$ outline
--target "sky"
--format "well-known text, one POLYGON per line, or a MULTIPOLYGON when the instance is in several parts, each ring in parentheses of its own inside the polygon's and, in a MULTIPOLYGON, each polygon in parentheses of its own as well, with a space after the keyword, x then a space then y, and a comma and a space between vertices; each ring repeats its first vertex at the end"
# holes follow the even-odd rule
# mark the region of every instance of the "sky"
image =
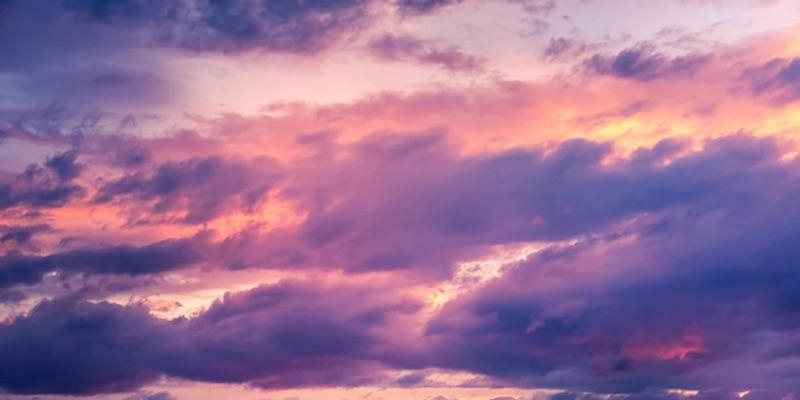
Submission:
POLYGON ((181 400, 800 400, 800 36, 800 3, 795 0, 0 0, 0 399, 181 400))

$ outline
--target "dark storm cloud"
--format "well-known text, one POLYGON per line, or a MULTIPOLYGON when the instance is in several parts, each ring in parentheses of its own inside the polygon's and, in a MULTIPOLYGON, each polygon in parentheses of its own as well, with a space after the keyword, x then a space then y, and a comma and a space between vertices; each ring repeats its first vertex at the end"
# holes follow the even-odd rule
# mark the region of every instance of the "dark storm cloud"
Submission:
POLYGON ((622 50, 616 55, 605 55, 597 54, 585 60, 583 64, 590 71, 597 74, 613 76, 618 78, 642 81, 648 81, 660 78, 680 76, 690 76, 708 61, 708 57, 701 55, 688 55, 676 57, 671 57, 657 52, 647 45, 622 50))

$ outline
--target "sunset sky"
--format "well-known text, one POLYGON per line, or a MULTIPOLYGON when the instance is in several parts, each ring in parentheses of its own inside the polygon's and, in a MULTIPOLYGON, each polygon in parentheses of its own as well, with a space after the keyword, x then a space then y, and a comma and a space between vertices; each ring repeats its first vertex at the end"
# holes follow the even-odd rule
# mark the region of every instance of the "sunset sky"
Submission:
POLYGON ((0 399, 193 400, 800 400, 800 0, 0 0, 0 399))

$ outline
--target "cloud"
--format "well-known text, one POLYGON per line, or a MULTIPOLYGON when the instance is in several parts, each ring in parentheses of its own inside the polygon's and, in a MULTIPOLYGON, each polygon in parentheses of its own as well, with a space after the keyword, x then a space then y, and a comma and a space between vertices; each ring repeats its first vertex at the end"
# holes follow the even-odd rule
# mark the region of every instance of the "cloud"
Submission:
POLYGON ((445 7, 461 3, 464 1, 462 0, 399 0, 396 4, 402 15, 412 15, 429 14, 445 7))
POLYGON ((0 364, 0 386, 11 392, 25 394, 31 393, 88 394, 129 391, 157 378, 159 373, 151 368, 159 346, 164 342, 168 323, 155 320, 149 316, 146 309, 135 306, 123 307, 105 303, 91 303, 70 299, 42 302, 33 309, 29 316, 17 319, 12 324, 0 326, 0 348, 3 354, 0 364))
POLYGON ((70 276, 76 274, 90 274, 108 275, 119 274, 133 276, 155 274, 184 267, 203 260, 210 250, 206 246, 205 237, 201 234, 189 239, 170 239, 139 247, 128 245, 117 245, 93 249, 87 248, 54 253, 46 255, 25 255, 13 252, 0 257, 0 288, 7 288, 19 285, 32 285, 40 282, 45 274, 52 272, 58 272, 64 276, 70 276))
POLYGON ((770 61, 759 66, 747 68, 742 75, 745 79, 749 81, 754 94, 766 97, 778 104, 787 104, 796 101, 800 98, 800 58, 788 59, 782 58, 778 58, 770 61))
POLYGON ((165 12, 167 2, 151 1, 65 1, 58 4, 39 0, 11 3, 1 16, 0 33, 3 37, 26 37, 25 43, 8 39, 0 43, 0 52, 6 55, 0 62, 0 73, 4 78, 2 89, 13 95, 12 99, 19 104, 35 104, 55 100, 102 108, 129 107, 151 104, 162 104, 175 90, 164 76, 162 65, 151 55, 140 53, 131 58, 131 53, 140 48, 144 35, 141 30, 153 25, 142 21, 158 21, 165 12))
POLYGON ((486 60, 482 58, 465 54, 456 47, 439 48, 417 38, 408 35, 400 36, 387 34, 373 40, 368 47, 372 56, 381 61, 402 61, 439 66, 450 72, 480 72, 485 68, 486 60))
POLYGON ((70 150, 63 153, 57 154, 47 159, 45 163, 46 167, 55 172, 61 182, 68 182, 73 180, 80 174, 82 167, 81 165, 76 163, 77 154, 74 150, 70 150))
POLYGON ((177 400, 177 398, 168 392, 154 392, 144 391, 125 398, 124 400, 177 400))
POLYGON ((18 303, 27 298, 27 297, 22 291, 16 290, 0 290, 0 304, 14 304, 18 303))
POLYGON ((282 163, 271 160, 242 160, 214 157, 162 163, 149 172, 136 172, 100 185, 95 201, 118 207, 142 223, 175 222, 202 224, 232 213, 249 213, 273 187, 277 201, 304 217, 292 226, 251 226, 210 245, 217 257, 212 260, 233 268, 314 268, 341 269, 351 272, 388 271, 414 271, 419 279, 439 279, 449 276, 455 263, 478 256, 491 246, 532 241, 558 241, 593 233, 626 219, 672 207, 690 205, 716 195, 718 175, 686 174, 678 164, 660 164, 684 149, 678 141, 666 141, 654 147, 640 149, 632 159, 603 163, 613 152, 612 144, 580 140, 566 141, 551 149, 538 148, 460 157, 442 134, 434 132, 411 135, 378 134, 351 144, 323 146, 316 156, 282 163))
POLYGON ((649 214, 619 228, 569 245, 557 246, 528 258, 482 289, 449 304, 428 323, 428 337, 439 346, 431 357, 438 367, 464 369, 506 379, 513 384, 565 388, 578 393, 630 393, 648 398, 648 391, 665 393, 669 388, 696 388, 704 399, 718 389, 729 394, 744 387, 764 391, 753 398, 780 397, 798 390, 797 383, 786 378, 800 366, 786 358, 795 353, 783 349, 775 359, 755 355, 756 349, 777 341, 758 337, 764 332, 780 332, 797 339, 800 320, 795 304, 794 285, 800 278, 792 264, 797 255, 791 239, 799 234, 794 221, 800 219, 800 208, 787 206, 800 189, 795 160, 785 165, 777 161, 776 148, 767 141, 734 136, 707 144, 705 151, 672 161, 672 170, 682 176, 701 173, 711 178, 712 195, 695 202, 649 214), (762 374, 742 373, 746 370, 770 370, 762 374))
POLYGON ((365 362, 381 343, 373 331, 387 323, 384 318, 416 310, 417 306, 381 296, 369 290, 325 287, 302 282, 288 282, 227 295, 195 318, 167 321, 154 318, 140 305, 122 306, 104 302, 87 302, 72 296, 41 302, 27 315, 0 326, 0 387, 14 393, 50 393, 83 395, 134 390, 164 374, 179 378, 217 382, 244 382, 263 387, 289 387, 326 385, 349 386, 385 379, 378 364, 365 362))
MULTIPOLYGON (((135 391, 163 379, 240 384, 266 389, 366 386, 436 389, 451 383, 438 373, 470 376, 464 386, 558 389, 553 399, 674 399, 696 390, 696 399, 729 398, 747 388, 751 399, 780 399, 800 390, 800 277, 797 273, 800 179, 793 143, 757 138, 769 132, 791 133, 796 121, 789 108, 747 107, 761 101, 784 107, 798 100, 798 59, 792 58, 790 44, 759 40, 753 46, 714 47, 718 55, 676 54, 647 44, 604 52, 618 40, 574 24, 599 7, 555 9, 555 1, 520 1, 436 15, 468 3, 460 0, 165 0, 0 0, 0 37, 26 40, 0 40, 0 93, 8 94, 0 111, 3 165, 15 165, 0 173, 0 312, 19 314, 0 323, 0 388, 10 393, 86 395, 119 392, 150 400, 173 398, 166 392, 135 391), (352 50, 379 60, 481 75, 416 92, 383 92, 346 104, 270 104, 256 116, 187 115, 197 131, 139 133, 137 106, 168 113, 172 77, 217 79, 220 64, 260 61, 268 54, 290 54, 308 64, 339 49, 346 55, 304 68, 328 74, 362 72, 352 50), (384 31, 375 21, 420 32, 454 35, 485 29, 494 36, 520 38, 516 23, 558 27, 560 34, 588 34, 585 42, 558 36, 544 44, 544 61, 576 61, 586 76, 562 75, 555 64, 541 70, 520 71, 524 53, 500 56, 512 69, 485 75, 488 61, 446 43, 384 31), (252 288, 227 294, 201 311, 195 302, 222 287, 252 288), (731 79, 741 79, 746 97, 732 91, 731 79), (737 131, 754 133, 709 140, 704 138, 737 131), (287 275, 300 279, 252 287, 287 275), (520 73, 540 81, 512 81, 520 73), (168 321, 152 315, 186 314, 168 321), (520 260, 516 248, 535 252, 520 260), (11 109, 46 104, 34 111, 11 109)), ((432 80, 417 67, 395 83, 407 88, 432 80)), ((680 28, 655 33, 661 44, 680 46, 680 28)), ((375 82, 357 82, 328 96, 350 96, 375 82)), ((231 105, 223 91, 204 97, 203 103, 231 105)), ((708 36, 729 36, 730 25, 708 30, 708 36)), ((269 68, 286 68, 281 60, 268 60, 269 68)))
POLYGON ((84 189, 80 186, 71 182, 80 174, 82 167, 75 162, 77 156, 74 150, 70 150, 47 159, 43 166, 39 164, 31 164, 11 182, 0 183, 0 210, 20 206, 26 206, 35 208, 46 207, 59 207, 84 194, 84 189))
POLYGON ((88 20, 97 21, 108 21, 112 19, 123 18, 130 18, 144 16, 149 12, 155 14, 157 10, 162 10, 162 7, 169 7, 170 3, 174 5, 178 3, 174 1, 161 2, 148 0, 124 0, 120 1, 96 0, 66 0, 62 2, 63 9, 68 12, 77 14, 88 20), (163 4, 159 8, 159 3, 163 4))
MULTIPOLYGON (((344 149, 341 157, 313 159, 313 163, 294 165, 286 169, 295 172, 284 181, 286 199, 308 215, 297 227, 263 232, 247 231, 228 239, 223 245, 226 261, 237 267, 283 265, 341 268, 352 272, 413 270, 419 278, 438 279, 448 276, 456 262, 476 257, 491 246, 534 241, 559 241, 593 233, 638 215, 701 202, 717 195, 727 170, 711 169, 702 174, 688 172, 684 163, 660 164, 683 149, 679 143, 671 142, 640 150, 631 160, 603 163, 613 150, 612 144, 578 140, 566 141, 548 151, 541 148, 459 157, 440 135, 432 134, 411 136, 376 135, 344 149)), ((736 168, 750 167, 733 163, 736 168)), ((720 162, 729 162, 720 155, 720 162)))
MULTIPOLYGON (((597 232, 639 215, 702 202, 718 194, 723 171, 708 169, 720 175, 687 173, 681 163, 662 163, 684 150, 679 141, 667 141, 653 147, 640 149, 632 158, 605 163, 613 152, 612 144, 578 140, 566 141, 551 149, 535 148, 461 157, 442 135, 436 132, 411 135, 378 134, 351 144, 325 146, 317 156, 282 163, 263 159, 243 160, 214 157, 165 162, 148 171, 135 172, 101 184, 96 193, 95 201, 117 207, 140 225, 166 221, 198 225, 235 213, 250 214, 274 187, 276 201, 302 217, 294 224, 279 227, 251 225, 216 242, 188 243, 185 252, 199 251, 211 261, 232 268, 312 268, 341 269, 349 272, 412 271, 418 279, 441 279, 449 276, 455 264, 478 256, 494 245, 565 240, 597 232)), ((51 256, 14 256, 6 259, 9 266, 19 263, 38 265, 23 282, 38 282, 42 274, 59 269, 53 265, 63 252, 51 256)), ((73 267, 82 273, 136 273, 131 270, 73 267)), ((88 250, 87 257, 99 257, 112 247, 88 250)), ((120 249, 134 253, 145 248, 134 246, 120 249)))
POLYGON ((274 161, 264 158, 246 162, 225 159, 220 157, 195 158, 179 162, 168 162, 161 165, 149 176, 139 173, 128 175, 107 183, 99 188, 95 201, 99 203, 107 203, 124 197, 138 208, 148 207, 153 214, 165 216, 171 213, 177 213, 176 219, 188 223, 199 223, 206 222, 228 211, 246 211, 251 210, 262 201, 271 188, 280 179, 281 171, 274 161))
MULTIPOLYGON (((368 27, 376 20, 375 9, 380 3, 373 0, 278 0, 265 2, 253 0, 169 0, 165 1, 145 0, 106 1, 102 0, 64 0, 59 8, 48 7, 44 1, 37 0, 29 2, 13 2, 6 6, 7 18, 14 23, 5 28, 19 32, 35 29, 36 23, 24 22, 23 16, 34 16, 51 23, 49 32, 39 32, 34 40, 57 32, 75 39, 99 30, 107 35, 95 49, 82 49, 74 45, 61 49, 60 53, 87 54, 147 46, 168 46, 196 52, 231 52, 254 51, 300 54, 312 54, 321 52, 368 27)), ((402 0, 393 4, 400 15, 416 16, 430 13, 447 5, 461 2, 450 0, 402 0)), ((49 57, 53 51, 24 54, 28 56, 49 57)), ((23 48, 9 43, 8 48, 23 56, 23 48)), ((9 63, 26 63, 30 57, 3 61, 9 63)), ((116 76, 114 71, 109 76, 116 76)))
POLYGON ((3 244, 7 242, 14 242, 19 245, 28 243, 35 235, 45 232, 49 232, 52 231, 52 226, 45 224, 36 224, 38 225, 18 226, 0 226, 0 244, 3 244))
POLYGON ((585 43, 577 39, 562 37, 555 38, 551 38, 542 53, 544 60, 549 62, 560 61, 582 55, 587 49, 588 45, 585 43))
POLYGON ((584 66, 591 72, 602 75, 607 75, 623 79, 628 79, 640 81, 648 81, 665 77, 684 76, 690 76, 708 61, 708 57, 701 55, 688 55, 671 58, 665 55, 656 52, 653 48, 646 45, 636 47, 623 50, 617 54, 612 56, 596 54, 584 61, 584 66))
POLYGON ((85 107, 123 112, 161 110, 181 95, 168 63, 172 57, 165 55, 164 48, 177 49, 187 53, 232 53, 251 52, 313 55, 324 51, 365 29, 372 21, 375 2, 371 0, 283 0, 269 1, 245 0, 128 0, 116 1, 94 0, 66 0, 55 5, 47 1, 34 0, 8 3, 3 9, 0 26, 0 37, 26 37, 25 43, 7 39, 0 43, 0 51, 4 56, 0 63, 1 90, 13 95, 8 99, 15 104, 34 104, 55 100, 85 107))
POLYGON ((370 5, 370 1, 362 0, 310 1, 288 0, 258 2, 246 0, 226 0, 224 1, 199 1, 195 9, 201 15, 198 19, 186 21, 183 27, 178 27, 174 36, 169 40, 176 45, 194 50, 236 51, 252 49, 294 53, 311 53, 323 50, 346 34, 360 30, 368 20, 370 5))
POLYGON ((196 316, 168 321, 152 317, 138 305, 125 306, 67 298, 49 300, 0 327, 0 385, 11 392, 83 394, 134 390, 161 375, 191 380, 247 384, 268 388, 412 384, 422 376, 409 375, 399 381, 387 370, 440 368, 484 374, 495 382, 515 386, 560 388, 579 397, 607 393, 627 393, 644 398, 658 398, 672 388, 697 388, 704 396, 732 392, 744 384, 766 397, 798 390, 794 377, 800 325, 796 292, 800 278, 794 268, 800 213, 795 201, 800 190, 797 161, 784 159, 777 140, 738 135, 707 141, 701 149, 690 150, 673 141, 639 149, 626 158, 612 158, 613 145, 571 140, 549 149, 522 149, 492 154, 460 156, 438 134, 407 137, 379 135, 312 158, 293 161, 286 192, 309 216, 293 231, 240 234, 212 245, 197 239, 171 240, 140 247, 122 246, 73 250, 42 256, 6 256, 1 269, 6 287, 38 281, 44 273, 119 275, 156 274, 200 262, 266 261, 287 249, 298 250, 297 265, 363 271, 408 269, 437 283, 447 278, 453 261, 496 244, 551 241, 549 247, 510 266, 502 276, 454 299, 428 318, 418 300, 403 298, 400 286, 330 284, 292 280, 227 295, 196 316), (407 332, 409 320, 425 326, 421 337, 407 332), (54 374, 65 379, 42 380, 54 374))

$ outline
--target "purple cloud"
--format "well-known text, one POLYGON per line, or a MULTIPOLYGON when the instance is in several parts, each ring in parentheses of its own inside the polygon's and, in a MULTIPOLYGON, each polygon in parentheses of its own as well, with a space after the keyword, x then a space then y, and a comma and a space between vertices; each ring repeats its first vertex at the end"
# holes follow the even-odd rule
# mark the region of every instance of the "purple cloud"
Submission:
POLYGON ((359 30, 368 21, 370 0, 307 1, 289 0, 258 2, 235 0, 203 1, 196 5, 201 17, 197 20, 187 21, 184 26, 178 26, 170 40, 180 46, 195 50, 234 51, 252 49, 296 53, 305 53, 316 52, 326 48, 345 34, 359 30))
POLYGON ((27 315, 0 326, 0 386, 13 393, 55 393, 81 395, 134 390, 164 374, 180 378, 216 382, 244 382, 263 387, 288 387, 330 385, 359 385, 385 379, 379 363, 372 360, 382 343, 374 331, 387 323, 385 317, 415 311, 419 306, 396 299, 387 299, 367 290, 327 288, 300 282, 287 282, 226 296, 194 319, 157 320, 139 305, 121 306, 104 302, 94 303, 70 297, 41 302, 27 315))
POLYGON ((152 368, 157 353, 166 349, 158 349, 168 336, 170 323, 153 319, 143 307, 133 306, 123 307, 105 303, 89 303, 70 298, 42 302, 36 306, 27 317, 16 319, 12 324, 0 326, 0 346, 3 356, 1 361, 0 386, 13 393, 37 393, 88 394, 129 391, 157 378, 160 373, 152 368))
POLYGON ((20 206, 27 206, 36 208, 43 207, 56 207, 64 204, 83 195, 85 190, 80 186, 71 182, 79 175, 82 167, 75 163, 76 155, 75 151, 67 151, 47 159, 43 166, 38 164, 31 164, 11 182, 0 182, 0 210, 20 206))
POLYGON ((779 104, 787 104, 796 101, 800 98, 800 58, 792 59, 775 59, 759 66, 746 69, 742 76, 749 81, 754 94, 768 97, 773 101, 779 104))
POLYGON ((664 77, 677 76, 690 76, 708 61, 708 57, 701 55, 687 55, 672 58, 654 51, 650 46, 640 46, 634 48, 626 49, 613 56, 597 54, 585 60, 583 64, 590 71, 597 74, 613 76, 618 78, 642 81, 648 81, 664 77))
POLYGON ((28 244, 35 235, 46 232, 52 231, 53 229, 50 225, 44 224, 35 224, 37 225, 15 226, 4 226, 0 225, 0 244, 3 244, 7 242, 14 242, 18 245, 28 244))
MULTIPOLYGON (((236 267, 278 265, 333 267, 354 271, 395 270, 414 269, 419 277, 439 278, 448 275, 455 262, 475 257, 489 246, 530 241, 562 240, 599 231, 621 221, 643 214, 696 203, 721 195, 728 172, 717 168, 695 174, 684 162, 661 165, 661 161, 681 150, 680 144, 672 142, 639 151, 632 159, 604 165, 603 160, 613 150, 610 144, 578 140, 565 142, 550 152, 541 149, 512 151, 496 154, 459 158, 436 134, 412 137, 392 136, 373 136, 348 149, 346 158, 315 159, 313 165, 295 165, 288 169, 297 173, 286 180, 286 194, 299 209, 308 210, 308 217, 298 228, 261 233, 246 232, 231 238, 223 246, 226 260, 236 267)), ((716 154, 714 162, 729 164, 746 172, 751 165, 731 161, 736 155, 716 154)))
POLYGON ((149 176, 139 173, 128 175, 103 185, 94 200, 99 203, 107 203, 123 197, 127 198, 138 207, 146 206, 155 214, 178 213, 176 219, 188 223, 199 223, 206 222, 228 211, 252 210, 265 196, 281 175, 280 167, 273 161, 265 158, 246 162, 228 160, 218 157, 211 157, 202 159, 192 159, 179 162, 168 162, 160 166, 149 176))
POLYGON ((705 399, 750 388, 753 398, 779 398, 800 389, 791 376, 800 364, 788 359, 796 350, 785 347, 767 356, 757 349, 777 344, 766 332, 778 333, 797 340, 800 324, 795 287, 800 278, 792 261, 799 255, 792 238, 797 237, 800 209, 789 205, 800 189, 795 161, 786 165, 776 160, 776 148, 767 141, 733 137, 708 144, 705 152, 674 161, 674 169, 718 176, 712 195, 698 202, 656 212, 631 224, 570 245, 556 246, 528 259, 488 286, 450 304, 428 324, 428 334, 437 349, 431 357, 440 367, 467 369, 505 379, 518 385, 565 388, 575 392, 630 393, 650 399, 673 388, 697 389, 705 399), (742 373, 742 369, 772 371, 760 374, 742 373))
POLYGON ((482 58, 465 54, 455 47, 439 48, 412 36, 399 36, 387 34, 373 40, 368 47, 370 54, 377 59, 383 61, 402 61, 439 66, 451 72, 479 72, 485 68, 486 60, 482 58))
POLYGON ((545 61, 551 62, 558 61, 582 55, 587 49, 587 44, 575 39, 563 37, 557 37, 549 40, 542 54, 545 61))
POLYGON ((463 0, 401 0, 397 2, 397 6, 401 13, 405 15, 415 15, 426 14, 437 11, 442 8, 463 2, 463 0))
POLYGON ((188 266, 201 261, 212 254, 204 236, 201 234, 191 239, 170 239, 143 246, 119 245, 97 248, 85 248, 43 255, 27 255, 11 252, 0 257, 0 288, 7 288, 19 285, 32 285, 40 282, 45 274, 58 271, 64 277, 76 274, 96 275, 109 275, 118 274, 132 276, 155 274, 188 266))
MULTIPOLYGON (((640 149, 627 158, 608 161, 612 145, 581 140, 564 142, 554 149, 525 149, 486 155, 459 156, 437 134, 410 136, 379 135, 337 149, 335 158, 323 152, 310 162, 293 161, 282 190, 287 199, 308 211, 308 219, 295 229, 243 232, 214 244, 191 239, 166 241, 140 247, 123 246, 73 250, 42 256, 7 255, 2 261, 2 280, 8 288, 37 282, 44 273, 103 275, 148 275, 209 261, 235 268, 274 266, 340 268, 347 271, 410 270, 416 278, 440 281, 450 276, 452 264, 496 244, 568 240, 573 244, 555 244, 519 263, 484 287, 455 299, 426 322, 425 334, 412 346, 387 334, 396 317, 419 313, 420 304, 374 288, 328 287, 305 283, 285 283, 225 296, 196 317, 165 322, 134 307, 61 299, 44 302, 29 314, 0 327, 0 365, 0 385, 11 392, 80 394, 132 390, 162 375, 200 381, 242 382, 261 387, 347 386, 394 381, 384 370, 442 368, 482 373, 495 381, 520 386, 562 388, 571 393, 627 393, 644 398, 666 396, 668 388, 695 388, 705 396, 736 391, 742 384, 764 399, 798 390, 791 373, 800 367, 790 358, 798 352, 798 275, 794 267, 800 212, 794 201, 800 192, 797 162, 783 160, 777 141, 737 135, 707 142, 701 150, 688 152, 673 140, 640 149), (71 378, 44 382, 39 377, 56 373, 71 378)), ((197 162, 168 164, 178 171, 196 171, 197 162)), ((425 379, 408 378, 395 384, 424 384, 425 379)))

